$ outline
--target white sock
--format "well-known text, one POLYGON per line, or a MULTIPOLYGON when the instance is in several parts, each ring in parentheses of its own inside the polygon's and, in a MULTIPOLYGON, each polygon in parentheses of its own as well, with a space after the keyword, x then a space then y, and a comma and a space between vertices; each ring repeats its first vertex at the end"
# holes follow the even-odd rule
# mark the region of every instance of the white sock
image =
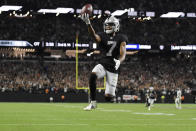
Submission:
POLYGON ((91 101, 92 105, 95 106, 96 105, 96 101, 91 101))

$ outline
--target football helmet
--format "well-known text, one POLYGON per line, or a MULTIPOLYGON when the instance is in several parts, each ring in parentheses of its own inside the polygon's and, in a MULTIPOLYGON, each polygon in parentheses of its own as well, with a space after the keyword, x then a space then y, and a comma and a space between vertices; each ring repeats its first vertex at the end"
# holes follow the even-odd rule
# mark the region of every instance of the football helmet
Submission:
POLYGON ((105 33, 110 34, 114 32, 118 32, 120 27, 120 25, 119 21, 116 17, 112 16, 111 16, 107 18, 104 23, 104 32, 107 32, 105 33))
POLYGON ((152 91, 154 90, 154 87, 150 86, 152 87, 149 87, 149 90, 152 91))

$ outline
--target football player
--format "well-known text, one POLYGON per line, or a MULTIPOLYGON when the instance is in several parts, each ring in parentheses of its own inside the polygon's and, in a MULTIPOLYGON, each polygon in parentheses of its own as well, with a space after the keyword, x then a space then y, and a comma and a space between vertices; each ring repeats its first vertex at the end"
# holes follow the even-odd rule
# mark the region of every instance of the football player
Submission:
POLYGON ((149 98, 148 99, 147 106, 148 104, 148 110, 151 110, 152 105, 153 107, 154 101, 155 101, 157 96, 155 90, 154 92, 154 87, 149 87, 149 91, 147 95, 148 95, 149 98))
POLYGON ((146 106, 147 107, 148 107, 149 101, 149 90, 147 89, 145 93, 145 96, 146 100, 145 98, 146 102, 145 104, 146 106))
POLYGON ((181 109, 181 97, 182 93, 179 87, 177 90, 175 101, 176 107, 177 109, 181 109))
POLYGON ((86 23, 88 30, 89 33, 99 46, 101 58, 99 62, 93 69, 91 73, 89 81, 90 95, 91 100, 90 104, 86 107, 85 106, 84 110, 91 110, 96 108, 97 107, 96 102, 96 80, 102 78, 106 75, 106 82, 105 99, 107 102, 112 101, 115 95, 115 92, 117 84, 119 68, 121 64, 125 59, 126 53, 126 44, 128 41, 127 37, 124 35, 117 33, 120 29, 120 25, 119 21, 116 17, 112 16, 108 17, 105 21, 103 26, 104 28, 104 32, 98 33, 96 33, 92 26, 89 18, 89 14, 86 14, 86 13, 81 15, 81 19, 86 23))

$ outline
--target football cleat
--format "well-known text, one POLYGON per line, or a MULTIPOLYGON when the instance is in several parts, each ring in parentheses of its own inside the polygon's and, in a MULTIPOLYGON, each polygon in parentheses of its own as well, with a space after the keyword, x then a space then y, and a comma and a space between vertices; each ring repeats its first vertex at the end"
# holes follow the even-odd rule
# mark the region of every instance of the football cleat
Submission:
POLYGON ((88 106, 84 108, 85 111, 89 111, 97 108, 96 101, 91 101, 91 102, 88 106))

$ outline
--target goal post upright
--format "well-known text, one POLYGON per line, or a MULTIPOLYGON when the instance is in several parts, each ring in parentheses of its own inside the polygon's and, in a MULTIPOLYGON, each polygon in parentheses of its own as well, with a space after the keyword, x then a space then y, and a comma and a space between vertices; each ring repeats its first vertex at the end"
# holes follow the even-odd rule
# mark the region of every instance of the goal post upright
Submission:
POLYGON ((75 54, 76 61, 76 89, 78 89, 78 37, 79 33, 77 31, 76 33, 76 46, 75 44, 76 48, 76 53, 75 51, 76 55, 75 54))
MULTIPOLYGON (((84 87, 86 86, 82 87, 79 87, 78 80, 78 60, 79 62, 78 55, 78 40, 79 34, 77 31, 76 36, 76 44, 75 45, 76 49, 75 54, 76 52, 75 56, 76 62, 75 60, 76 64, 76 72, 75 70, 76 74, 75 73, 76 77, 76 82, 75 80, 76 84, 75 87, 77 88, 75 89, 79 89, 77 90, 81 89, 85 90, 84 89, 90 90, 89 89, 89 87, 84 87)), ((96 88, 99 89, 104 90, 106 87, 106 77, 104 77, 104 87, 100 87, 96 88)), ((89 92, 91 91, 87 91, 89 92)))

